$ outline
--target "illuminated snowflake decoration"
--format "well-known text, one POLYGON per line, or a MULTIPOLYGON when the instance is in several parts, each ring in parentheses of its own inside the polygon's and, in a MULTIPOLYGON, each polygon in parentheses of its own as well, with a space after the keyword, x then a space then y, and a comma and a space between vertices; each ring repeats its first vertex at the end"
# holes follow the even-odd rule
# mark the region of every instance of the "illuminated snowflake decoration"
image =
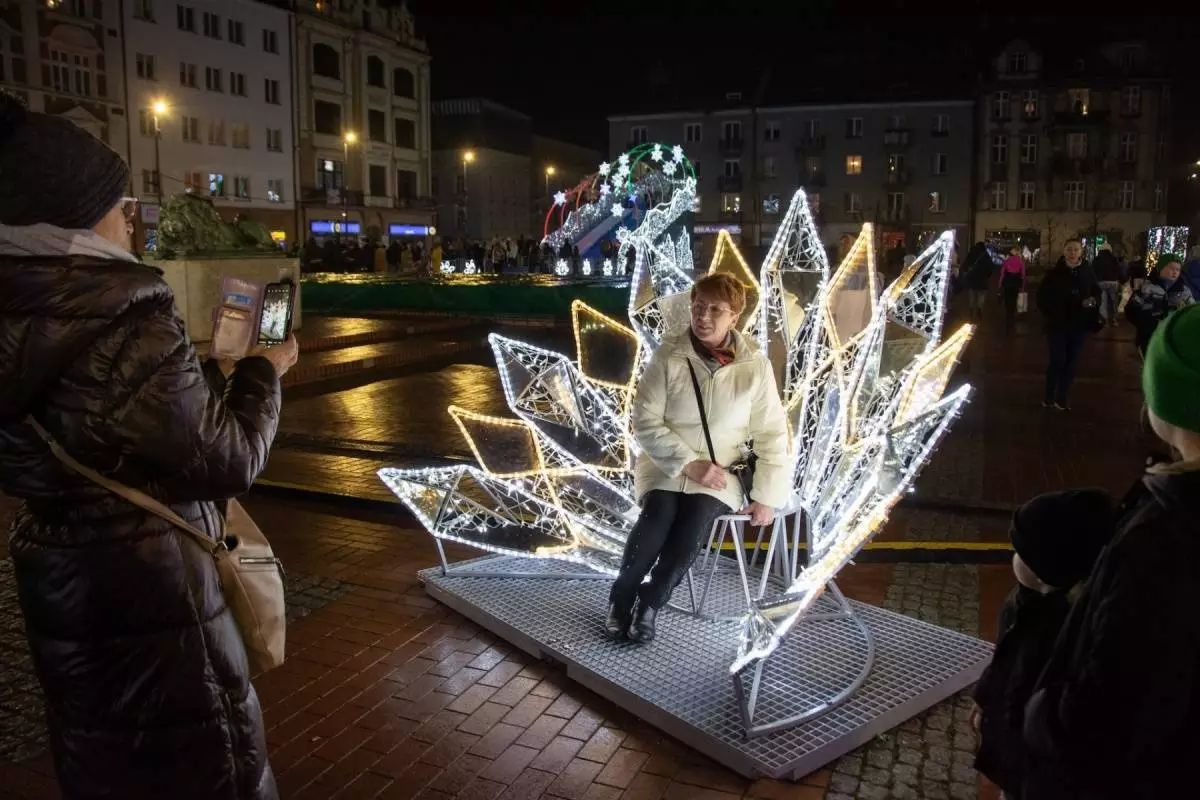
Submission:
POLYGON ((453 274, 456 270, 455 266, 452 262, 448 260, 444 260, 440 266, 440 270, 442 274, 453 274))
MULTIPOLYGON (((945 232, 888 287, 881 287, 868 224, 835 269, 830 267, 803 191, 796 192, 761 267, 752 270, 726 232, 719 234, 708 272, 727 272, 748 286, 748 307, 738 326, 771 360, 789 421, 795 502, 805 515, 812 532, 808 564, 790 585, 754 604, 744 618, 731 670, 736 673, 771 655, 848 561, 878 532, 970 395, 968 385, 946 394, 951 374, 974 330, 966 325, 942 341, 942 327, 953 246, 953 234, 945 232)), ((694 271, 690 243, 680 221, 696 200, 696 180, 678 145, 656 175, 673 163, 686 167, 679 177, 654 184, 659 201, 642 215, 636 227, 617 229, 618 256, 603 263, 604 274, 634 256, 627 324, 608 317, 578 301, 572 307, 576 351, 573 357, 493 334, 491 340, 505 396, 516 419, 487 417, 453 407, 449 410, 475 455, 478 466, 380 470, 380 477, 435 537, 466 543, 487 551, 576 562, 613 575, 638 512, 631 469, 639 451, 629 423, 635 387, 645 361, 667 334, 687 328, 694 271)), ((602 195, 571 218, 602 224, 609 200, 602 195), (601 207, 599 216, 587 217, 587 207, 601 207)), ((635 164, 657 151, 645 144, 618 159, 620 166, 635 164)))
POLYGON ((478 274, 478 269, 476 264, 473 259, 469 259, 464 263, 463 274, 470 275, 478 274))
POLYGON ((554 195, 553 201, 556 206, 560 206, 565 205, 567 201, 567 197, 566 193, 562 191, 557 191, 554 195))
POLYGON ((567 276, 570 272, 570 267, 567 261, 563 259, 558 259, 555 265, 555 274, 559 276, 567 276))

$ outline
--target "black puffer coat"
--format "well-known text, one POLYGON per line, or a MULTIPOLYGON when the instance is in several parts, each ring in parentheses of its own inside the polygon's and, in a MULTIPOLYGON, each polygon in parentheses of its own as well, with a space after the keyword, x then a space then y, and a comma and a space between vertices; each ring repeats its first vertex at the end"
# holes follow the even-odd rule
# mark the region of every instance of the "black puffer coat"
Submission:
POLYGON ((50 258, 0 258, 0 490, 24 500, 11 531, 10 549, 35 666, 45 692, 54 761, 65 798, 243 800, 278 796, 267 759, 260 705, 250 684, 245 653, 234 619, 224 604, 212 558, 166 524, 64 469, 23 419, 30 413, 79 461, 169 504, 179 515, 216 536, 221 526, 215 502, 246 492, 265 464, 278 421, 280 385, 271 363, 258 357, 241 361, 225 386, 218 369, 202 369, 175 309, 172 293, 155 270, 135 263, 69 256, 50 258))

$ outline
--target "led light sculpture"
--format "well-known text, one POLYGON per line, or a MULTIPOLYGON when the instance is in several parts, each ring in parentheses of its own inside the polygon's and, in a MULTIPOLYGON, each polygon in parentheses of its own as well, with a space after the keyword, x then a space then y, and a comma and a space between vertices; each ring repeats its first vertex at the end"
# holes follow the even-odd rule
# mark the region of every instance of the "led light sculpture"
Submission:
MULTIPOLYGON (((709 272, 730 272, 748 286, 749 306, 738 324, 772 361, 790 426, 795 499, 808 531, 808 566, 794 570, 784 587, 753 602, 744 617, 731 669, 742 703, 748 735, 756 735, 753 706, 766 661, 828 588, 840 599, 833 580, 840 569, 878 532, 970 395, 968 385, 945 394, 952 371, 973 333, 966 325, 942 342, 942 328, 954 235, 945 232, 886 288, 880 286, 869 223, 837 267, 831 270, 803 191, 797 191, 759 271, 751 270, 726 232, 719 233, 709 272), (748 676, 752 685, 747 700, 741 681, 748 676)), ((463 542, 488 551, 583 563, 600 574, 615 575, 638 508, 633 492, 632 467, 638 448, 630 427, 631 404, 642 366, 667 333, 688 326, 693 267, 689 239, 680 221, 696 199, 696 180, 680 148, 646 144, 599 168, 605 189, 571 214, 574 236, 614 208, 613 198, 645 191, 657 199, 634 228, 617 228, 617 264, 634 255, 627 325, 574 302, 575 358, 493 334, 491 340, 506 399, 518 419, 497 419, 450 408, 478 463, 474 466, 380 470, 380 477, 436 538, 463 542)))

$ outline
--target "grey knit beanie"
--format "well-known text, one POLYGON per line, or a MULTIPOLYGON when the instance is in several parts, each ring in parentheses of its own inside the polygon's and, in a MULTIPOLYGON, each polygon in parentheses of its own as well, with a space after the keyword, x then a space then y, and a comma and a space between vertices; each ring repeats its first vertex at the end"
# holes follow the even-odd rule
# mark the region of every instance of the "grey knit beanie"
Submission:
POLYGON ((120 156, 106 144, 67 119, 28 110, 18 97, 0 91, 0 224, 19 226, 46 223, 67 229, 92 229, 126 195, 130 181, 130 170, 120 156))

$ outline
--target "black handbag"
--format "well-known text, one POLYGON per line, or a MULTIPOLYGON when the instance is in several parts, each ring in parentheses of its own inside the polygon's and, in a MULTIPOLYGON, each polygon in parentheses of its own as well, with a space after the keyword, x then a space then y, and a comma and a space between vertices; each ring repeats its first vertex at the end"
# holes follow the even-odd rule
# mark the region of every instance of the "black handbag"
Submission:
MULTIPOLYGON (((751 493, 756 465, 757 457, 753 450, 753 440, 746 442, 747 455, 724 467, 736 477, 741 485, 745 501, 748 506, 752 501, 751 493)), ((712 463, 720 465, 716 460, 700 386, 693 365, 689 358, 688 366, 708 451, 712 463)))

